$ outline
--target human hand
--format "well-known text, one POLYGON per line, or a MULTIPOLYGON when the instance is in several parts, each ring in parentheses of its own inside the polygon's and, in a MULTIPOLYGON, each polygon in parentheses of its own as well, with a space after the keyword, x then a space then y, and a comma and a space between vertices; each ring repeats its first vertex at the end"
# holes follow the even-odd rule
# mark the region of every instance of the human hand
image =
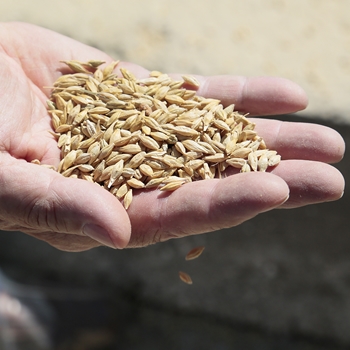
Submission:
MULTIPOLYGON (((186 184, 170 194, 154 190, 135 194, 133 201, 127 212, 116 198, 104 189, 83 180, 67 178, 49 169, 30 163, 33 159, 39 159, 42 164, 58 166, 60 154, 56 141, 50 133, 51 119, 46 109, 46 101, 50 93, 49 87, 67 69, 59 60, 74 60, 86 61, 93 59, 112 61, 110 57, 100 51, 53 32, 32 25, 20 23, 0 23, 0 118, 1 122, 0 135, 0 229, 21 231, 42 240, 60 249, 70 251, 83 251, 103 244, 117 248, 144 246, 171 238, 206 232, 237 225, 263 212, 276 208, 290 208, 339 199, 343 193, 344 183, 342 175, 328 163, 338 162, 344 154, 344 142, 338 133, 331 129, 318 125, 291 123, 262 119, 255 119, 257 133, 263 137, 269 148, 277 150, 284 160, 269 173, 256 172, 235 174, 224 179, 207 180, 186 184)), ((305 108, 307 103, 305 93, 296 84, 281 78, 250 78, 227 76, 197 77, 201 84, 198 95, 217 98, 225 104, 235 103, 236 109, 256 116, 289 113, 305 108)), ((118 66, 127 68, 139 77, 146 77, 149 71, 134 64, 124 62, 118 66)))

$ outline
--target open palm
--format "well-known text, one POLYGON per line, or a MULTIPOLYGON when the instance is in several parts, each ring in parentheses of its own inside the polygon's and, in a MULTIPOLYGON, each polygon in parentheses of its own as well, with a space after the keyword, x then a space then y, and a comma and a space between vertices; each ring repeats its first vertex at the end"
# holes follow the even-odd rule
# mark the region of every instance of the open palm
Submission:
MULTIPOLYGON (((49 169, 31 163, 34 158, 45 164, 58 166, 59 160, 59 151, 56 140, 49 132, 52 128, 46 104, 51 85, 67 68, 58 61, 74 59, 84 61, 91 59, 111 61, 110 57, 98 50, 42 28, 22 23, 0 24, 0 122, 0 229, 21 231, 43 240, 60 249, 72 251, 82 251, 102 244, 118 248, 142 246, 172 238, 211 231, 240 224, 262 212, 279 207, 294 207, 337 199, 342 195, 344 184, 341 174, 327 163, 337 162, 342 158, 344 150, 343 140, 335 131, 322 126, 255 119, 257 132, 264 138, 269 148, 278 150, 284 160, 270 173, 242 173, 219 180, 208 180, 187 184, 169 195, 156 190, 137 193, 127 213, 115 197, 102 188, 83 180, 67 178, 49 169)), ((305 108, 307 100, 303 91, 292 82, 278 78, 250 78, 227 76, 197 77, 201 84, 199 95, 218 98, 225 104, 235 103, 236 109, 256 115, 279 114, 293 112, 305 108)), ((139 77, 148 76, 148 70, 130 63, 121 63, 139 77)))

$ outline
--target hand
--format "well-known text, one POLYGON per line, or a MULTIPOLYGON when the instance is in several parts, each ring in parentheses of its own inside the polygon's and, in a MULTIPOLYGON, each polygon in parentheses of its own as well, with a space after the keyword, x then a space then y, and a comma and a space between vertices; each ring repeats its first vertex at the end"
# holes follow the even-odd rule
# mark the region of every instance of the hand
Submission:
MULTIPOLYGON (((32 25, 20 23, 0 23, 0 148, 0 229, 21 231, 42 240, 60 249, 70 251, 82 251, 102 244, 116 248, 143 246, 173 238, 206 232, 237 225, 263 212, 276 208, 289 208, 339 199, 342 195, 344 187, 343 177, 335 168, 327 164, 339 161, 344 154, 344 143, 340 135, 331 129, 322 126, 255 119, 257 131, 265 140, 269 148, 277 150, 282 156, 283 161, 269 173, 239 173, 220 180, 207 180, 186 184, 171 194, 158 191, 138 192, 127 212, 116 198, 107 191, 89 182, 65 177, 49 169, 30 163, 34 159, 38 159, 44 164, 59 165, 59 150, 54 137, 50 134, 51 120, 46 108, 46 104, 52 84, 67 69, 58 61, 75 59, 82 61, 98 59, 110 62, 111 58, 102 52, 56 33, 32 25)), ((301 88, 288 80, 277 78, 250 78, 227 76, 197 77, 202 84, 197 94, 221 99, 225 105, 235 103, 237 110, 255 115, 265 115, 291 113, 307 107, 307 98, 301 88)), ((139 77, 148 76, 148 70, 130 63, 121 63, 139 77)))

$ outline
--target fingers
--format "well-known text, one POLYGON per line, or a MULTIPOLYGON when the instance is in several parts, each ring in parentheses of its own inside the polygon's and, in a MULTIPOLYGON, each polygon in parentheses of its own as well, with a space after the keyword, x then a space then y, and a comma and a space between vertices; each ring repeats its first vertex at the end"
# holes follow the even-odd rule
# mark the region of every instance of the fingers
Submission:
MULTIPOLYGON (((302 88, 295 83, 286 79, 274 77, 256 77, 248 78, 241 76, 233 76, 229 75, 217 76, 195 76, 200 84, 196 94, 206 97, 219 99, 225 105, 235 104, 235 109, 243 113, 249 113, 249 115, 273 115, 291 113, 305 109, 308 103, 307 95, 302 88)), ((174 74, 173 77, 180 79, 182 75, 174 74)))
POLYGON ((185 236, 191 234, 196 234, 234 226, 239 224, 253 217, 262 212, 270 210, 280 205, 287 199, 289 191, 285 182, 279 177, 266 173, 246 173, 233 176, 220 180, 216 179, 212 180, 199 181, 184 185, 172 193, 158 191, 142 192, 136 196, 128 211, 132 226, 132 236, 129 246, 135 247, 148 245, 156 242, 185 236))
POLYGON ((276 150, 280 153, 283 159, 299 159, 312 160, 330 163, 335 163, 340 161, 343 157, 345 150, 345 143, 341 135, 336 131, 328 127, 320 125, 308 123, 303 123, 283 122, 275 120, 257 119, 252 119, 256 124, 256 131, 265 141, 268 148, 276 150))
POLYGON ((234 103, 236 110, 253 115, 272 115, 290 113, 298 111, 306 108, 308 101, 305 92, 296 84, 286 79, 281 78, 255 77, 251 78, 228 76, 215 76, 204 79, 202 86, 197 93, 219 99, 226 105, 234 103))
POLYGON ((116 248, 122 248, 128 243, 131 229, 128 216, 121 204, 110 193, 99 186, 86 181, 64 177, 56 172, 37 165, 31 164, 24 161, 14 160, 9 156, 1 156, 0 189, 0 203, 1 229, 16 229, 33 234, 47 231, 54 238, 57 232, 63 236, 68 234, 88 237, 102 244, 116 248))
POLYGON ((320 162, 296 160, 287 160, 282 162, 271 172, 274 174, 281 177, 287 184, 290 190, 290 194, 288 200, 282 206, 282 208, 293 208, 313 204, 337 200, 342 197, 344 192, 345 182, 341 173, 335 168, 327 164, 320 162))
POLYGON ((86 236, 82 236, 70 234, 66 234, 57 232, 47 232, 33 233, 28 231, 24 233, 29 234, 29 235, 45 242, 60 250, 68 252, 80 252, 88 250, 103 245, 105 245, 86 236))
POLYGON ((158 191, 142 192, 135 196, 134 200, 128 211, 132 226, 132 235, 129 246, 134 247, 144 246, 172 238, 177 238, 192 234, 207 232, 235 226, 263 212, 276 208, 293 208, 313 204, 337 200, 344 194, 344 179, 339 171, 332 166, 319 162, 295 160, 288 160, 280 163, 270 174, 257 172, 236 174, 220 180, 206 180, 187 184, 171 193, 165 193, 158 191))

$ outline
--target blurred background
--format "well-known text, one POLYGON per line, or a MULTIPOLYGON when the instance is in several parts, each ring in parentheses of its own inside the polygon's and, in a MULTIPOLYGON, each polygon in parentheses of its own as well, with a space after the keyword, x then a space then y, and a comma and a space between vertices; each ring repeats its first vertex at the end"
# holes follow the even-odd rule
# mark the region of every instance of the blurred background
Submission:
MULTIPOLYGON (((341 200, 292 210, 266 213, 235 228, 165 243, 142 249, 119 251, 101 248, 81 253, 64 253, 19 232, 0 232, 0 349, 233 349, 262 350, 268 349, 337 350, 350 348, 350 243, 348 210, 350 198, 348 189, 341 200), (205 245, 206 249, 200 259, 190 262, 184 260, 187 251, 196 245, 205 245), (191 287, 178 280, 178 270, 189 272, 195 282, 191 287)), ((52 2, 45 0, 17 1, 1 0, 0 5, 0 21, 25 21, 48 28, 105 51, 117 59, 131 61, 147 68, 161 71, 200 74, 231 74, 251 76, 270 75, 288 78, 303 86, 309 97, 309 107, 303 112, 278 118, 284 120, 319 123, 335 128, 349 142, 350 134, 350 0, 250 0, 240 1, 224 0, 130 1, 110 0, 63 0, 52 2)), ((348 155, 336 167, 350 180, 348 155)))

